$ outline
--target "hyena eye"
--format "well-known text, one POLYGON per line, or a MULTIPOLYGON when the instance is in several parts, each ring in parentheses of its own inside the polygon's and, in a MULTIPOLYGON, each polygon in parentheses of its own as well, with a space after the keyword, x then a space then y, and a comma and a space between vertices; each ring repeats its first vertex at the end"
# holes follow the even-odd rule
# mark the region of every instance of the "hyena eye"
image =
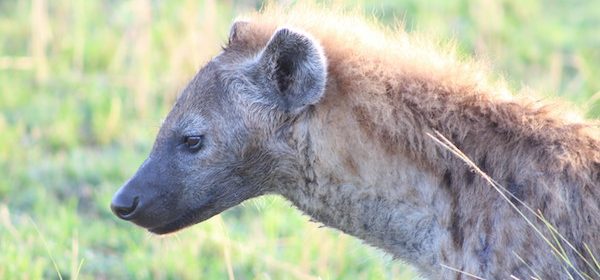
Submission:
POLYGON ((185 136, 184 138, 184 142, 188 149, 189 149, 192 151, 198 151, 201 147, 202 149, 203 139, 204 137, 201 135, 196 135, 194 136, 185 136))

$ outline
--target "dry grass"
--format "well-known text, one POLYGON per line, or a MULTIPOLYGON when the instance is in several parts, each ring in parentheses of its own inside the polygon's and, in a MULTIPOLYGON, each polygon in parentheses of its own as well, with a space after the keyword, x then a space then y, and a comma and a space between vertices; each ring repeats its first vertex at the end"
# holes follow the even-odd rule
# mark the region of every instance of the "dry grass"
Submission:
MULTIPOLYGON (((591 259, 587 258, 573 246, 571 242, 564 237, 543 215, 539 210, 535 211, 531 207, 514 195, 506 188, 500 184, 483 171, 465 154, 441 133, 434 131, 434 134, 427 133, 434 141, 447 150, 451 152, 471 168, 474 172, 483 178, 527 223, 534 231, 550 248, 553 255, 559 259, 565 265, 575 272, 580 279, 587 279, 592 280, 596 277, 600 277, 600 267, 594 255, 587 246, 591 259), (589 275, 573 266, 573 262, 563 248, 563 244, 567 245, 596 275, 589 275), (525 209, 539 221, 545 225, 549 235, 543 233, 543 229, 539 228, 524 212, 520 210, 519 206, 525 209), (519 205, 515 204, 511 200, 516 201, 519 205)), ((512 252, 519 260, 529 267, 525 260, 514 252, 512 252)), ((572 279, 574 276, 570 274, 569 270, 565 268, 565 271, 572 279)), ((469 276, 476 277, 465 272, 462 272, 469 276)), ((536 271, 532 270, 533 274, 537 275, 536 271)), ((455 271, 456 269, 444 266, 455 271)))

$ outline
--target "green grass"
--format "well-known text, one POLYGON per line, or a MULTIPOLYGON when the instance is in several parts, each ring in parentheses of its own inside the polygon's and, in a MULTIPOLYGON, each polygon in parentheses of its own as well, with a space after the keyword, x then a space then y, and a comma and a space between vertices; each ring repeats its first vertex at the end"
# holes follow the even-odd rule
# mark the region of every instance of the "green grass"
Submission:
MULTIPOLYGON (((382 253, 336 231, 318 227, 280 198, 268 197, 254 200, 201 224, 166 238, 155 237, 114 217, 108 207, 112 194, 136 169, 148 153, 157 130, 177 94, 200 66, 214 55, 225 40, 229 24, 234 16, 260 5, 251 1, 125 1, 9 0, 0 2, 0 279, 37 279, 46 278, 116 279, 151 278, 174 279, 227 279, 231 274, 237 279, 379 279, 383 278, 410 279, 416 276, 409 269, 382 253)), ((359 5, 389 25, 396 19, 403 19, 407 30, 430 33, 437 38, 456 41, 462 55, 483 58, 515 88, 526 85, 550 97, 561 96, 590 118, 600 118, 600 2, 596 1, 520 0, 480 1, 376 1, 354 0, 347 5, 359 5)))

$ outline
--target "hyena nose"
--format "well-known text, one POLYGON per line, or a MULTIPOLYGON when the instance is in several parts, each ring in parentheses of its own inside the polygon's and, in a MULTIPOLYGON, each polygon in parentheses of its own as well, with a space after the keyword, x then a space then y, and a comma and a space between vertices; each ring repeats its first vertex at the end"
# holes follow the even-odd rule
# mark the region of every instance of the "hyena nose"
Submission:
POLYGON ((115 215, 124 220, 130 220, 134 218, 136 211, 135 211, 139 204, 139 196, 131 197, 117 193, 113 199, 111 203, 111 209, 115 215))

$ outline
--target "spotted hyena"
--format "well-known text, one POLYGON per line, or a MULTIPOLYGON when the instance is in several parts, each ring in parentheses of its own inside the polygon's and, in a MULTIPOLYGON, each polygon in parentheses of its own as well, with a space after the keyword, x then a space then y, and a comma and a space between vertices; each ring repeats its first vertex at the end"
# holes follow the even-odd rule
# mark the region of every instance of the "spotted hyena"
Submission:
POLYGON ((476 64, 461 62, 402 32, 387 35, 356 17, 314 10, 293 9, 287 12, 272 8, 233 24, 228 43, 222 52, 204 66, 180 95, 161 128, 149 156, 136 173, 114 196, 111 207, 116 215, 158 234, 166 234, 203 221, 248 199, 266 194, 282 195, 315 220, 361 239, 417 267, 424 276, 433 279, 451 279, 467 277, 451 268, 489 279, 508 279, 512 275, 521 279, 600 278, 600 269, 591 256, 592 252, 600 253, 600 143, 597 126, 584 122, 567 121, 546 106, 511 96, 504 86, 489 82, 476 64), (504 189, 495 190, 486 180, 447 149, 438 144, 430 135, 443 135, 504 189), (553 252, 548 242, 560 246, 559 253, 553 252), (534 213, 544 217, 555 230, 546 225, 534 213))

